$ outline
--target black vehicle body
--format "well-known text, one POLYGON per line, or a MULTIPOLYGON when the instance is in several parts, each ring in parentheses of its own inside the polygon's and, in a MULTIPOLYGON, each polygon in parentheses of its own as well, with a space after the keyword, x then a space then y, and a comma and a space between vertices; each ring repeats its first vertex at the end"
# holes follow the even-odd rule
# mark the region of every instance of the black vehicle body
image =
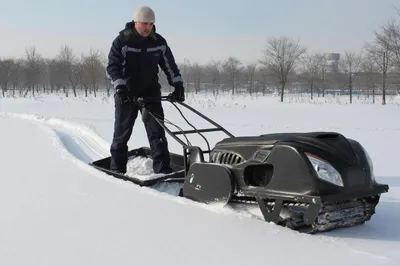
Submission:
MULTIPOLYGON (((186 120, 193 130, 182 130, 173 132, 160 121, 160 123, 171 136, 183 146, 183 154, 170 153, 171 161, 175 173, 161 178, 144 181, 109 171, 110 157, 94 162, 91 165, 118 178, 129 180, 141 186, 149 186, 159 182, 182 182, 181 196, 208 204, 227 204, 234 203, 257 204, 265 220, 303 232, 312 233, 357 225, 369 220, 374 213, 381 194, 388 191, 388 185, 377 183, 374 177, 373 166, 368 154, 357 140, 347 138, 336 132, 281 133, 244 137, 236 137, 212 120, 186 104, 169 101, 177 108, 176 104, 183 106, 213 124, 216 128, 197 129, 186 120), (177 136, 199 133, 207 144, 207 148, 188 145, 177 136), (229 136, 220 141, 211 149, 203 133, 222 130, 229 136)), ((150 149, 146 147, 130 150, 130 156, 143 156, 150 157, 150 149)), ((146 112, 144 100, 138 102, 143 109, 143 118, 152 114, 146 112)))

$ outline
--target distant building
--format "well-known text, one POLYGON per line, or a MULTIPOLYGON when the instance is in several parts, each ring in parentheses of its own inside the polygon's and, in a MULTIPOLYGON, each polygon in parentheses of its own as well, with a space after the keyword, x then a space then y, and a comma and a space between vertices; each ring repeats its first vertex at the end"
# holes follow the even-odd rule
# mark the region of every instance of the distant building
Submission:
POLYGON ((331 73, 335 73, 339 72, 339 66, 340 54, 338 53, 327 53, 325 59, 326 57, 326 71, 331 73))

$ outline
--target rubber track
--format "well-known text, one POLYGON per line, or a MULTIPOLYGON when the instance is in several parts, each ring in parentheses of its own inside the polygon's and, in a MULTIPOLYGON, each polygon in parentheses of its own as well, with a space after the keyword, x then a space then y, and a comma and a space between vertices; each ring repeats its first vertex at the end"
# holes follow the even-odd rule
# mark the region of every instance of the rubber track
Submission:
MULTIPOLYGON (((351 227, 362 224, 371 219, 372 216, 375 212, 375 208, 376 204, 374 202, 370 202, 366 199, 355 199, 357 200, 343 202, 331 203, 325 203, 316 219, 312 225, 305 225, 302 217, 309 204, 305 203, 284 203, 282 207, 290 209, 297 209, 293 211, 297 214, 290 219, 276 222, 279 224, 304 233, 312 234, 329 231, 340 228, 351 227)), ((245 197, 233 198, 232 202, 250 204, 258 204, 255 200, 245 197)), ((270 201, 265 204, 272 206, 276 203, 270 201)))

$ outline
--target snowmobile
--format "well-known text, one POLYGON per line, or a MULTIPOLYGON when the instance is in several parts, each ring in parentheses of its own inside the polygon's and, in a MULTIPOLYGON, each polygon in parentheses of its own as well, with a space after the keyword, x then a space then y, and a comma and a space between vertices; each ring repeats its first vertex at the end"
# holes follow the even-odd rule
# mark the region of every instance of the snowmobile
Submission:
MULTIPOLYGON (((144 181, 136 177, 110 171, 110 157, 94 161, 90 165, 114 177, 130 181, 141 186, 151 186, 161 182, 176 182, 182 185, 179 196, 205 204, 253 204, 259 208, 265 221, 274 223, 304 233, 311 234, 359 225, 371 219, 374 214, 381 195, 389 190, 389 185, 379 183, 375 180, 373 164, 369 155, 360 143, 335 132, 277 133, 252 136, 235 136, 211 119, 185 103, 172 100, 167 96, 163 96, 160 101, 167 101, 177 108, 181 115, 193 130, 184 130, 172 131, 146 108, 152 100, 139 98, 134 102, 141 107, 143 123, 152 115, 170 136, 182 145, 182 154, 170 153, 171 163, 174 173, 144 181), (178 105, 187 109, 209 122, 215 127, 197 129, 185 118, 178 105), (183 135, 188 141, 187 134, 199 134, 207 145, 207 149, 184 142, 178 135, 183 135), (203 133, 222 131, 228 136, 218 141, 212 149, 203 133)), ((130 158, 139 156, 151 158, 151 149, 144 146, 129 151, 130 158)))

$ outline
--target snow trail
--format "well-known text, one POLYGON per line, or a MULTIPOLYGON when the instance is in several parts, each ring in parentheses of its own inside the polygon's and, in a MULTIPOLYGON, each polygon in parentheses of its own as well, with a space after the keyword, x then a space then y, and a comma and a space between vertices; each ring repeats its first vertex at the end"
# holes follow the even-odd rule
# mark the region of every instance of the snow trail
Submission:
MULTIPOLYGON (((352 112, 352 126, 342 120, 330 122, 318 118, 319 123, 297 120, 292 117, 294 107, 290 106, 290 118, 280 114, 269 118, 267 122, 260 125, 253 121, 246 121, 255 131, 269 133, 272 127, 274 131, 334 128, 337 124, 338 129, 361 140, 371 152, 377 165, 377 180, 390 185, 390 192, 382 197, 375 216, 366 225, 313 236, 303 235, 262 221, 252 212, 239 213, 235 206, 224 208, 197 204, 183 198, 174 197, 177 191, 176 187, 164 184, 151 188, 141 188, 109 176, 87 165, 88 161, 109 156, 109 144, 96 133, 109 134, 110 117, 105 121, 104 104, 91 103, 90 109, 97 109, 88 117, 80 117, 78 121, 89 125, 72 122, 88 108, 87 104, 75 103, 55 110, 53 105, 46 102, 32 108, 27 102, 17 108, 14 100, 10 100, 7 111, 16 111, 29 114, 0 113, 0 116, 8 116, 27 120, 37 124, 42 131, 8 118, 2 120, 3 176, 0 180, 0 203, 3 214, 0 218, 0 261, 5 265, 39 264, 44 265, 108 265, 115 263, 122 265, 142 264, 153 265, 218 265, 225 264, 236 265, 269 263, 287 265, 297 264, 304 265, 313 261, 330 265, 398 265, 399 259, 398 250, 400 239, 396 224, 400 202, 400 179, 395 161, 398 144, 395 137, 399 127, 378 122, 374 116, 365 124, 357 112, 352 112), (25 162, 14 145, 24 148, 29 159, 25 162), (44 158, 55 164, 41 170, 44 158), (378 126, 373 130, 363 130, 373 124, 378 126), (43 116, 29 115, 40 111, 43 116), (23 251, 25 256, 17 256, 23 251), (285 128, 287 123, 293 126, 285 128), (392 151, 386 151, 389 145, 392 151), (156 249, 158 256, 153 256, 156 249)), ((235 114, 233 121, 226 117, 226 123, 235 126, 235 133, 246 134, 235 114)), ((389 112, 370 107, 381 117, 390 117, 389 112)), ((263 108, 282 110, 285 106, 272 103, 263 108)), ((340 117, 341 108, 327 106, 336 112, 334 117, 340 117)), ((253 111, 244 110, 236 113, 244 115, 253 111)), ((299 111, 299 116, 308 117, 299 111)))

